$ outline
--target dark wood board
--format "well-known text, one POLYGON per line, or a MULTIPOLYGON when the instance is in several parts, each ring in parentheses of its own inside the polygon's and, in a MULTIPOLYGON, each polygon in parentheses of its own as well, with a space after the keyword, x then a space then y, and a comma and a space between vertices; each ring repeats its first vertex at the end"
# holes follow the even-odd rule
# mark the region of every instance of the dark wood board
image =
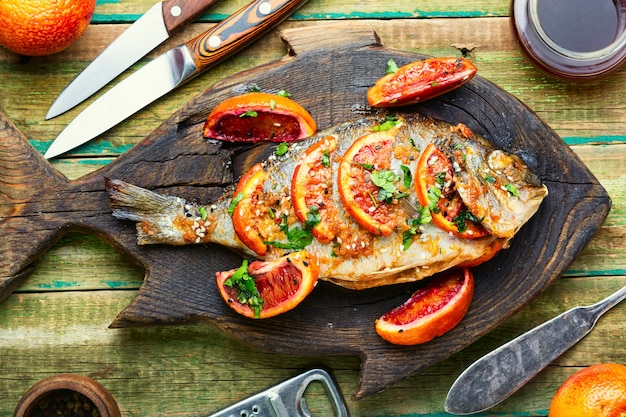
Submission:
POLYGON ((249 320, 236 315, 222 302, 213 283, 214 272, 239 265, 241 258, 226 249, 212 245, 180 247, 137 247, 134 224, 113 219, 102 178, 117 178, 157 191, 204 203, 214 201, 247 167, 267 155, 268 145, 237 147, 208 143, 200 133, 207 114, 219 102, 254 85, 268 91, 286 90, 314 116, 320 129, 355 118, 355 109, 366 109, 366 89, 384 73, 387 60, 392 57, 401 65, 423 57, 418 54, 384 48, 375 33, 366 25, 352 23, 332 27, 295 29, 283 33, 289 53, 283 59, 240 73, 216 84, 192 100, 136 146, 104 168, 70 182, 31 147, 21 133, 0 113, 0 250, 0 299, 6 298, 31 271, 36 260, 67 231, 78 230, 99 236, 146 270, 145 280, 135 300, 117 316, 111 327, 171 324, 203 320, 234 338, 258 348, 284 354, 327 355, 359 355, 362 360, 361 376, 354 397, 363 398, 455 353, 480 338, 530 302, 563 273, 603 223, 612 205, 608 194, 570 148, 525 105, 479 75, 460 89, 418 106, 414 110, 454 123, 462 122, 506 150, 519 154, 546 184, 550 192, 539 211, 512 241, 511 247, 474 271, 476 279, 475 297, 466 317, 454 330, 427 344, 411 347, 393 346, 381 340, 374 331, 374 319, 405 300, 419 283, 352 292, 323 281, 297 309, 269 320, 249 320))

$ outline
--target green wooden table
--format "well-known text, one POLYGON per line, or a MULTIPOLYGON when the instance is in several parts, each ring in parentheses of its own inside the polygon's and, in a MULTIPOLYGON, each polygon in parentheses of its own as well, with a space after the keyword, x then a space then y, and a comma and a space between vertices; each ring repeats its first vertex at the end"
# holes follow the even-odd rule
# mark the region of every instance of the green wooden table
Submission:
MULTIPOLYGON (((53 166, 74 179, 107 164, 147 135, 196 94, 222 78, 286 55, 277 31, 285 28, 365 21, 376 30, 385 46, 437 56, 460 56, 462 48, 472 49, 470 56, 484 76, 526 103, 571 146, 605 187, 613 201, 613 208, 601 229, 561 279, 520 312, 474 344, 446 360, 379 393, 357 401, 348 398, 356 384, 360 362, 356 357, 323 357, 283 356, 259 351, 232 340, 203 324, 122 329, 107 329, 114 317, 134 298, 143 279, 143 272, 95 237, 74 233, 62 238, 41 260, 30 277, 0 307, 0 417, 11 416, 20 397, 32 384, 54 373, 69 372, 87 375, 104 384, 115 397, 124 416, 204 416, 319 364, 331 370, 346 396, 353 417, 442 416, 445 396, 456 377, 477 358, 512 338, 573 306, 593 303, 626 284, 626 68, 603 80, 576 85, 547 78, 524 59, 517 48, 509 27, 507 0, 478 0, 471 2, 415 0, 411 2, 401 1, 311 0, 292 17, 251 47, 140 112, 88 144, 53 161, 53 166)), ((48 108, 60 90, 108 44, 152 5, 150 0, 99 0, 91 26, 77 43, 62 53, 25 62, 10 52, 0 48, 0 109, 29 139, 32 145, 43 153, 68 122, 90 101, 51 121, 43 120, 48 108)), ((607 313, 590 335, 565 354, 509 399, 480 416, 546 416, 555 389, 574 371, 597 362, 626 362, 626 303, 607 313)), ((208 28, 243 5, 245 0, 226 0, 157 49, 148 59, 208 28)), ((310 407, 320 415, 326 415, 322 392, 311 392, 310 407)), ((133 66, 138 69, 147 59, 133 66)))

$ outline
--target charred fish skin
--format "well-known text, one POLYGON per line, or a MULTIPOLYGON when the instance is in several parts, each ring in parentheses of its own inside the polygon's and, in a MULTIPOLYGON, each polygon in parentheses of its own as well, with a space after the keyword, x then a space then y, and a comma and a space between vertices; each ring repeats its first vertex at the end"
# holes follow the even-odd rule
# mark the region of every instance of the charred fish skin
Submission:
POLYGON ((292 250, 274 242, 287 242, 289 230, 304 229, 305 225, 296 218, 291 200, 291 180, 307 149, 318 142, 331 137, 337 142, 337 149, 330 161, 332 172, 332 202, 338 209, 333 219, 337 232, 332 241, 323 242, 313 239, 304 249, 318 259, 321 278, 348 288, 361 289, 418 280, 463 263, 481 258, 496 240, 505 248, 508 241, 524 222, 534 214, 547 191, 519 158, 495 148, 487 141, 475 135, 469 135, 451 125, 417 114, 394 113, 396 122, 388 131, 381 133, 379 128, 386 115, 377 113, 373 116, 334 126, 300 142, 291 143, 283 156, 271 155, 261 166, 263 177, 262 190, 250 207, 252 219, 246 228, 264 227, 258 233, 268 246, 268 251, 260 256, 238 238, 231 215, 238 196, 229 191, 215 204, 204 206, 188 203, 177 197, 163 196, 114 180, 108 180, 107 184, 115 217, 137 222, 138 244, 164 244, 179 245, 199 243, 217 243, 232 248, 246 256, 269 260, 282 256, 292 250), (390 235, 380 235, 364 230, 346 210, 338 192, 338 166, 345 161, 344 154, 354 142, 365 136, 377 134, 394 142, 389 166, 392 171, 399 172, 402 165, 415 174, 418 155, 429 143, 436 143, 454 163, 456 186, 461 195, 466 194, 468 208, 477 212, 477 217, 482 218, 492 234, 480 239, 465 239, 455 236, 431 223, 425 223, 412 229, 412 235, 407 236, 408 222, 416 214, 406 207, 415 206, 416 199, 412 191, 405 197, 407 204, 394 203, 395 224, 390 235), (503 184, 510 182, 516 188, 517 196, 513 195, 503 184))

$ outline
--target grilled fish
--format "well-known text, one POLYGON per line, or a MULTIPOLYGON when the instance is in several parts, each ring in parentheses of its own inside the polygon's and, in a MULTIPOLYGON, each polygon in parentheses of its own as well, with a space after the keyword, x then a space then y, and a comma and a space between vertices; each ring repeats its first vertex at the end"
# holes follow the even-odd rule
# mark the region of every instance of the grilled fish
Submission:
POLYGON ((455 266, 472 264, 488 258, 507 244, 519 229, 537 210, 549 191, 517 156, 504 152, 462 126, 458 127, 415 113, 381 113, 327 129, 306 140, 292 143, 283 151, 256 165, 242 177, 236 189, 229 190, 215 203, 201 205, 173 196, 162 195, 115 179, 105 180, 115 218, 137 221, 137 244, 142 245, 158 244, 177 245, 216 243, 234 249, 245 256, 268 260, 275 259, 295 250, 305 250, 319 261, 320 278, 350 289, 361 289, 419 280, 455 266), (425 174, 419 170, 421 158, 423 166, 436 166, 433 156, 423 153, 430 144, 441 151, 441 160, 453 168, 448 173, 434 172, 435 183, 426 193, 432 196, 432 203, 421 204, 417 192, 425 174), (456 231, 430 221, 433 216, 440 215, 452 201, 462 201, 462 209, 452 220, 456 231), (471 237, 462 232, 469 227, 483 231, 471 237))

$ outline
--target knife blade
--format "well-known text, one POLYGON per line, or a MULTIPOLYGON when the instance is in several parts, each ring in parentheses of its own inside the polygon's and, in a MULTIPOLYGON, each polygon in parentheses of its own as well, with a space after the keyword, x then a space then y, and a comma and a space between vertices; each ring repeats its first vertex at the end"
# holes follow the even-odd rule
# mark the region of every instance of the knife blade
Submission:
POLYGON ((258 38, 286 18, 307 0, 254 0, 220 23, 189 41, 164 53, 122 81, 95 101, 76 117, 57 137, 45 153, 45 158, 52 158, 68 151, 92 139, 177 87, 197 76, 258 38))
POLYGON ((452 414, 463 415, 477 413, 493 407, 510 396, 559 356, 579 341, 591 331, 600 317, 607 311, 626 298, 626 286, 592 306, 575 307, 540 325, 496 349, 475 362, 462 373, 453 384, 445 401, 445 411, 452 414))
POLYGON ((207 9, 221 0, 188 1, 180 0, 165 0, 154 5, 142 16, 120 35, 93 61, 67 85, 51 105, 45 118, 49 120, 69 110, 88 98, 152 50, 170 37, 172 33, 201 15, 207 9))

